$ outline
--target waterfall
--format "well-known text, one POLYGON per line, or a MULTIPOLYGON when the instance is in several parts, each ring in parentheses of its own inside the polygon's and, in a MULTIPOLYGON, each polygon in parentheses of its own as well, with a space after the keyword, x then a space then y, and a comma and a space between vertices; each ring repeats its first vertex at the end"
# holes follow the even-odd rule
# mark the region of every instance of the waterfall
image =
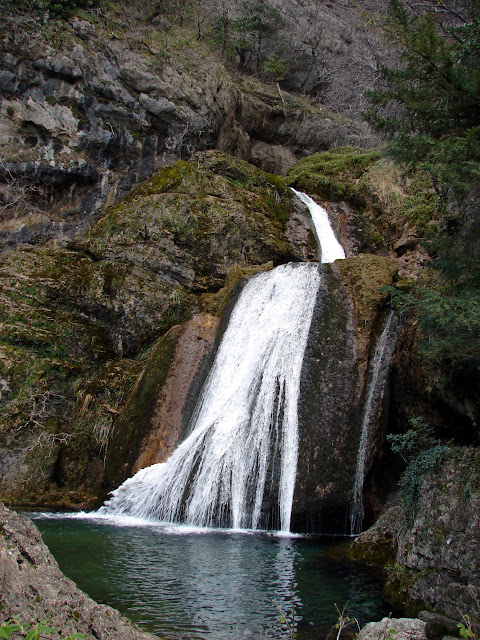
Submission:
POLYGON ((378 340, 371 364, 371 372, 363 411, 361 435, 354 480, 353 495, 351 511, 351 533, 356 534, 361 532, 364 514, 363 495, 363 488, 365 476, 365 466, 370 447, 371 431, 374 425, 378 409, 383 398, 387 377, 401 324, 392 311, 388 317, 381 335, 378 340))
MULTIPOLYGON (((298 453, 298 420, 297 411, 302 363, 321 276, 317 263, 284 264, 269 272, 258 274, 250 279, 237 301, 210 372, 205 382, 185 439, 166 462, 143 469, 116 489, 100 511, 112 515, 122 514, 168 522, 180 522, 195 526, 215 526, 258 529, 271 521, 269 514, 273 512, 282 531, 289 531, 298 453)), ((326 212, 306 195, 294 192, 309 206, 321 245, 322 262, 330 262, 345 255, 331 230, 326 212)))
POLYGON ((304 193, 291 189, 297 196, 309 209, 315 228, 321 252, 321 263, 331 263, 338 259, 345 259, 345 253, 343 248, 336 238, 330 223, 327 211, 315 202, 311 197, 304 193))
POLYGON ((211 370, 204 385, 192 422, 190 434, 177 448, 167 463, 154 465, 139 472, 115 491, 106 507, 109 512, 121 513, 167 521, 178 521, 197 526, 224 526, 255 529, 260 526, 264 494, 267 485, 278 480, 278 501, 281 529, 288 529, 296 466, 297 437, 297 409, 302 361, 320 278, 317 265, 312 264, 289 264, 255 276, 246 285, 234 309, 211 370))

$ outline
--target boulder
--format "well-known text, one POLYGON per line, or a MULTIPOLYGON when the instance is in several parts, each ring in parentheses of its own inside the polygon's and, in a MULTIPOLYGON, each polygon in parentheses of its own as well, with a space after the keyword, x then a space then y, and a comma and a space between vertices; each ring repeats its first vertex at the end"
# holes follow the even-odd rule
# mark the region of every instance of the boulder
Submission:
POLYGON ((404 618, 384 618, 379 622, 372 622, 365 625, 357 636, 357 640, 427 640, 426 631, 426 623, 420 619, 404 618))

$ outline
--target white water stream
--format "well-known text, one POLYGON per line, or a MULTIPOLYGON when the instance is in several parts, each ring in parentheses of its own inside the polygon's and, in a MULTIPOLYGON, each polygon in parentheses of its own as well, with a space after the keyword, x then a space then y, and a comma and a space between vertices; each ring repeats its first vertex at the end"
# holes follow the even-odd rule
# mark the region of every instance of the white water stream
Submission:
POLYGON ((345 254, 343 247, 337 240, 330 223, 327 211, 322 206, 317 204, 311 197, 304 193, 291 189, 297 196, 309 209, 315 228, 321 252, 321 263, 331 263, 338 259, 345 259, 345 254))
MULTIPOLYGON (((188 436, 177 448, 167 462, 143 469, 113 492, 111 498, 99 511, 104 514, 132 516, 204 527, 218 526, 257 529, 264 525, 267 510, 275 509, 281 531, 289 531, 297 462, 298 438, 298 420, 297 411, 302 363, 321 276, 317 265, 312 263, 282 265, 269 272, 256 275, 245 286, 234 309, 211 370, 204 385, 191 422, 188 436)), ((295 192, 311 211, 321 247, 323 263, 346 257, 330 226, 327 213, 305 194, 295 192)))
POLYGON ((365 467, 370 448, 371 433, 380 404, 383 398, 387 378, 400 327, 398 319, 392 311, 388 317, 381 335, 378 340, 371 365, 371 373, 362 416, 362 427, 354 481, 353 496, 351 511, 351 534, 359 534, 362 529, 362 523, 364 516, 363 489, 365 477, 365 467))

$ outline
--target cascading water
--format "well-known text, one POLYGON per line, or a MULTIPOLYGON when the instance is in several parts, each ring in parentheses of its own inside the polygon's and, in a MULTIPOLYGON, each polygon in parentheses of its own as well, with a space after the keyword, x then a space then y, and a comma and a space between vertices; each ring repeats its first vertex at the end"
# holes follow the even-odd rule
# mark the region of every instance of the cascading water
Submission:
POLYGON ((381 335, 377 343, 371 365, 371 373, 362 416, 362 428, 354 480, 353 495, 350 517, 352 534, 357 534, 361 532, 364 515, 363 490, 365 475, 365 466, 370 447, 371 433, 377 414, 377 410, 383 397, 387 377, 400 328, 399 320, 392 311, 388 317, 381 335))
MULTIPOLYGON (((288 264, 252 277, 244 288, 234 309, 211 370, 204 385, 191 422, 188 436, 177 448, 167 462, 143 469, 120 486, 100 511, 109 514, 121 514, 198 526, 216 526, 257 529, 271 523, 267 511, 278 513, 277 523, 282 531, 289 531, 297 462, 298 440, 298 420, 297 411, 302 363, 321 275, 317 264, 288 264)), ((327 213, 305 194, 294 192, 310 209, 320 243, 323 263, 346 257, 343 249, 336 239, 330 226, 327 213)))
POLYGON ((304 193, 291 189, 296 195, 309 209, 315 228, 321 251, 321 263, 331 263, 338 259, 345 259, 345 253, 343 248, 336 238, 330 223, 327 211, 315 202, 311 197, 304 193))

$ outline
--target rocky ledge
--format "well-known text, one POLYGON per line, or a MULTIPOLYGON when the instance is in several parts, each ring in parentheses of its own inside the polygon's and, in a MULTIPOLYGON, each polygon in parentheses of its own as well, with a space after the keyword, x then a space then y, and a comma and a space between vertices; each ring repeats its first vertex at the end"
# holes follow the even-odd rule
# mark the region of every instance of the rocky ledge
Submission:
POLYGON ((457 626, 468 616, 472 624, 478 623, 480 584, 480 536, 479 518, 480 508, 480 457, 478 448, 465 447, 451 450, 448 460, 419 480, 418 496, 412 501, 403 498, 401 508, 393 507, 369 530, 360 535, 352 546, 351 557, 366 563, 383 566, 387 575, 384 596, 395 609, 424 619, 432 631, 429 635, 437 637, 459 632, 457 626))
POLYGON ((96 603, 84 593, 69 579, 62 574, 57 563, 43 542, 35 525, 25 517, 8 510, 0 502, 0 624, 14 617, 24 624, 33 624, 47 621, 50 628, 58 630, 50 637, 55 639, 75 633, 83 633, 87 639, 94 638, 98 640, 155 640, 156 636, 140 631, 136 626, 113 609, 96 603))

